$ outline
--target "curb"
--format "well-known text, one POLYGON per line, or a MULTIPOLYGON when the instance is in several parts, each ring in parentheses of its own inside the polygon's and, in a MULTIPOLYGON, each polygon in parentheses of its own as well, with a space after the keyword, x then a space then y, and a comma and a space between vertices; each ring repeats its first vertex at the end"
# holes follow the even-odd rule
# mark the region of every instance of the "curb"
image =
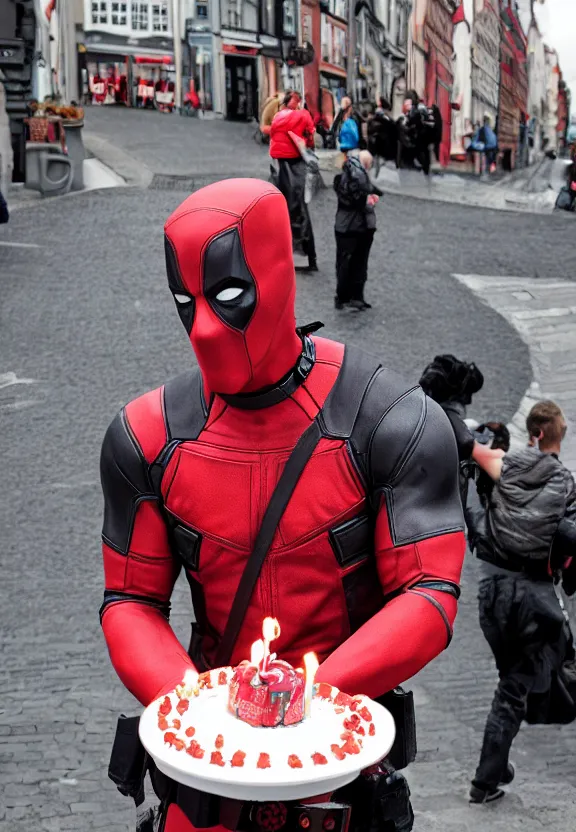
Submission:
POLYGON ((507 197, 502 195, 503 202, 499 204, 481 199, 460 198, 454 193, 442 193, 431 186, 427 192, 405 190, 380 181, 377 178, 376 183, 380 189, 386 193, 419 200, 452 204, 465 207, 522 213, 546 214, 552 213, 553 205, 546 199, 539 201, 534 199, 523 201, 512 195, 507 197))
POLYGON ((145 188, 150 187, 155 175, 144 165, 138 162, 127 153, 96 133, 85 131, 83 138, 86 149, 118 175, 124 179, 127 185, 145 188))

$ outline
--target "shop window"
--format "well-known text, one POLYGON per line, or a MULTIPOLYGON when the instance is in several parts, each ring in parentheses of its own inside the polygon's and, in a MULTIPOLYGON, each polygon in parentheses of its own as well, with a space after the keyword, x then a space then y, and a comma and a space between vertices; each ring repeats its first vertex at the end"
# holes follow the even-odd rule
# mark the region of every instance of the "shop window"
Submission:
POLYGON ((196 3, 196 17, 199 19, 208 20, 208 4, 202 0, 198 0, 196 3))
POLYGON ((168 32, 168 11, 166 3, 161 3, 159 4, 152 4, 151 11, 152 9, 152 30, 155 32, 168 32))

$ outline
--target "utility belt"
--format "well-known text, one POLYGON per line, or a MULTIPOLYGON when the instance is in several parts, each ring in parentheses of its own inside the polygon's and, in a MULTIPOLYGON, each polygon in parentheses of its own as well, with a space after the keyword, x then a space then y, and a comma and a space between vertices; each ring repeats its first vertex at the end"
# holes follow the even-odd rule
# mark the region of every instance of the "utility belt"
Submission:
POLYGON ((139 717, 119 716, 108 774, 122 794, 134 800, 137 812, 137 832, 151 832, 163 829, 163 821, 157 826, 157 813, 151 809, 144 809, 145 778, 148 773, 155 793, 160 802, 160 818, 164 818, 170 805, 176 803, 194 827, 201 829, 221 825, 233 832, 336 832, 370 832, 387 828, 386 821, 395 832, 410 832, 414 823, 408 784, 399 771, 415 760, 416 752, 415 716, 412 693, 399 688, 376 700, 390 710, 396 725, 395 742, 386 760, 364 772, 352 783, 336 792, 329 803, 315 804, 292 802, 261 803, 234 801, 181 785, 159 771, 141 743, 138 733, 139 717))

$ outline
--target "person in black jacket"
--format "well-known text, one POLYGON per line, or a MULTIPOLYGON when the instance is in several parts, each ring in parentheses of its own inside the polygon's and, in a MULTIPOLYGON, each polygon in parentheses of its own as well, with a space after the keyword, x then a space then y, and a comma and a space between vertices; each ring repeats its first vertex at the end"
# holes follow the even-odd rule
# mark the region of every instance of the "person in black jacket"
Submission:
POLYGON ((561 579, 565 593, 572 594, 575 588, 572 564, 576 547, 576 487, 572 475, 558 459, 567 425, 561 410, 554 402, 542 401, 534 405, 527 417, 528 445, 502 456, 483 445, 475 445, 474 458, 494 482, 489 496, 484 531, 474 550, 480 559, 479 610, 481 628, 495 658, 499 680, 486 724, 480 759, 470 790, 470 802, 475 803, 493 802, 505 796, 501 787, 514 779, 514 768, 509 761, 511 746, 524 720, 531 724, 568 723, 576 719, 576 701, 564 669, 565 662, 575 660, 572 637, 553 585, 561 579))
POLYGON ((8 222, 9 218, 9 213, 8 206, 4 197, 0 190, 0 224, 4 224, 8 222))
POLYGON ((349 155, 343 167, 342 173, 335 177, 334 188, 338 197, 338 205, 335 222, 335 231, 337 251, 336 265, 337 283, 335 306, 339 310, 347 308, 355 312, 363 311, 372 307, 364 298, 364 288, 367 278, 368 261, 376 226, 376 219, 374 207, 382 193, 371 180, 368 173, 372 165, 373 157, 368 151, 363 150, 357 155, 349 155))

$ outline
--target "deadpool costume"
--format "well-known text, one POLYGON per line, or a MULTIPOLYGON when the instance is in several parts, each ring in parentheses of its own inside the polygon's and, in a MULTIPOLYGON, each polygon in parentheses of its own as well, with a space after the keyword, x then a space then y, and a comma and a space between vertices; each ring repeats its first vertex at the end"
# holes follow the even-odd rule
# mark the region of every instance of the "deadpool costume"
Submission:
MULTIPOLYGON (((460 573, 465 547, 458 483, 458 458, 453 432, 443 411, 416 386, 407 384, 364 352, 309 334, 312 327, 296 330, 294 316, 295 282, 289 217, 285 200, 275 187, 259 180, 237 179, 210 185, 189 196, 165 223, 165 246, 169 286, 199 364, 126 405, 109 426, 102 449, 101 472, 105 502, 103 546, 106 585, 101 620, 112 663, 125 686, 145 705, 180 683, 188 667, 213 666, 240 579, 274 488, 295 445, 313 423, 319 438, 280 520, 232 652, 232 665, 248 656, 266 615, 278 618, 282 629, 274 650, 296 667, 306 652, 315 650, 321 662, 317 677, 349 693, 379 697, 416 673, 448 645, 456 612, 460 573), (189 582, 197 625, 189 654, 178 641, 169 624, 170 596, 181 568, 189 582)), ((165 832, 181 832, 194 828, 176 801, 166 809, 165 832)))

